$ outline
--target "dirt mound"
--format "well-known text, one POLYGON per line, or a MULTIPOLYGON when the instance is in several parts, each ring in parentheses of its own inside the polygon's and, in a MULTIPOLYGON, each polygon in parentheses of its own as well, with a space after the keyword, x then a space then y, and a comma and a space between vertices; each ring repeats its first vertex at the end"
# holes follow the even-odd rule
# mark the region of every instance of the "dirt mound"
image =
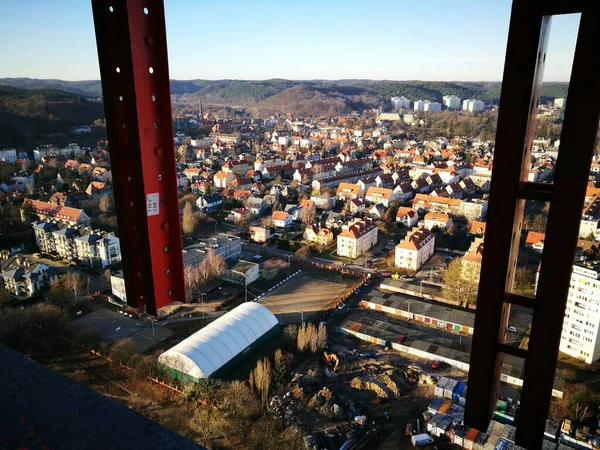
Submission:
POLYGON ((388 376, 382 375, 384 376, 372 377, 354 377, 350 383, 351 388, 361 390, 369 390, 374 392, 380 398, 396 398, 400 397, 400 394, 395 383, 388 376))

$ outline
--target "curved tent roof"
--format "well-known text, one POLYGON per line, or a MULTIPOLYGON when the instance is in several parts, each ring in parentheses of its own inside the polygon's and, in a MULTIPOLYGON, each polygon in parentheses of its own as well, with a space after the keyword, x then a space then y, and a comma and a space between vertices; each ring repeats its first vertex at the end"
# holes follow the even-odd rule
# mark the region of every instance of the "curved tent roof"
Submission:
POLYGON ((242 304, 224 315, 159 356, 158 361, 165 366, 198 379, 208 377, 230 361, 269 331, 279 323, 275 316, 265 307, 257 303, 249 302, 242 304))

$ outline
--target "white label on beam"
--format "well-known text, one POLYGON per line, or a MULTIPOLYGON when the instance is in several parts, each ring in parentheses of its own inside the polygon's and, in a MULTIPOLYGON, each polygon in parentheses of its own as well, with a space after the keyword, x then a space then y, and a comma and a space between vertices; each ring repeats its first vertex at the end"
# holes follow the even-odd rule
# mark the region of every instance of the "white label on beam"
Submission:
POLYGON ((150 216, 158 215, 159 213, 159 194, 157 193, 151 193, 147 194, 147 215, 150 216))

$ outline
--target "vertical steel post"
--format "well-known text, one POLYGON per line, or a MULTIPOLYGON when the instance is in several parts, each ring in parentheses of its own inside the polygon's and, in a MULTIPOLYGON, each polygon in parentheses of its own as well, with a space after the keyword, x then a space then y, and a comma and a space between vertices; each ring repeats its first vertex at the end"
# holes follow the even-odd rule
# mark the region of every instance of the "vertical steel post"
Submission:
POLYGON ((164 9, 163 0, 92 0, 92 4, 100 68, 119 232, 122 249, 124 278, 128 305, 138 308, 144 306, 149 314, 156 315, 157 309, 176 300, 185 301, 183 273, 182 250, 176 176, 164 9))

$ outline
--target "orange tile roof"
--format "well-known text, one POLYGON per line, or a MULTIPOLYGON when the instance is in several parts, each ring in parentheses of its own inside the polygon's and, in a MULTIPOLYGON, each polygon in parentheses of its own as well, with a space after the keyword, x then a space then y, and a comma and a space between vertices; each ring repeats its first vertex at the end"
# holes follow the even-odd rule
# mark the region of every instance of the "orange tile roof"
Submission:
POLYGON ((425 215, 424 219, 427 220, 432 220, 434 221, 447 223, 450 218, 447 213, 437 212, 429 212, 425 215))
POLYGON ((308 199, 305 199, 301 201, 300 206, 303 208, 312 208, 314 207, 314 203, 313 201, 308 199))
POLYGON ((427 203, 435 203, 446 204, 450 206, 461 206, 461 200, 459 199, 448 198, 438 197, 434 197, 430 195, 422 194, 416 194, 412 205, 427 203))
POLYGON ((337 237, 346 237, 356 239, 377 227, 374 225, 370 219, 365 219, 363 220, 356 221, 349 226, 347 230, 342 231, 337 237))
POLYGON ((486 223, 484 222, 477 221, 473 221, 471 229, 471 233, 476 234, 485 234, 486 227, 486 223))
POLYGON ((525 245, 528 246, 532 246, 536 244, 541 242, 543 244, 545 240, 545 233, 544 233, 529 231, 527 235, 525 245))
POLYGON ((74 208, 63 206, 59 206, 49 203, 39 201, 35 200, 26 199, 24 203, 28 203, 31 204, 38 214, 42 214, 49 217, 76 222, 78 221, 81 214, 82 210, 74 208))
POLYGON ((392 193, 392 189, 373 187, 373 186, 368 188, 366 195, 366 197, 370 197, 384 199, 389 199, 392 193))
POLYGON ((464 261, 479 263, 481 263, 483 254, 484 243, 483 240, 476 239, 471 245, 468 252, 463 258, 464 261))
POLYGON ((412 250, 419 250, 427 244, 434 236, 432 232, 424 227, 421 227, 409 232, 406 236, 396 247, 397 248, 412 250))
POLYGON ((344 182, 339 184, 337 191, 339 193, 352 194, 356 194, 358 195, 360 189, 359 185, 350 183, 346 183, 344 182))
POLYGON ((417 213, 414 209, 406 207, 399 207, 397 213, 396 217, 404 217, 402 216, 407 215, 411 218, 414 217, 417 213))
POLYGON ((284 211, 274 211, 272 215, 272 220, 283 221, 285 221, 288 216, 288 213, 284 211))

